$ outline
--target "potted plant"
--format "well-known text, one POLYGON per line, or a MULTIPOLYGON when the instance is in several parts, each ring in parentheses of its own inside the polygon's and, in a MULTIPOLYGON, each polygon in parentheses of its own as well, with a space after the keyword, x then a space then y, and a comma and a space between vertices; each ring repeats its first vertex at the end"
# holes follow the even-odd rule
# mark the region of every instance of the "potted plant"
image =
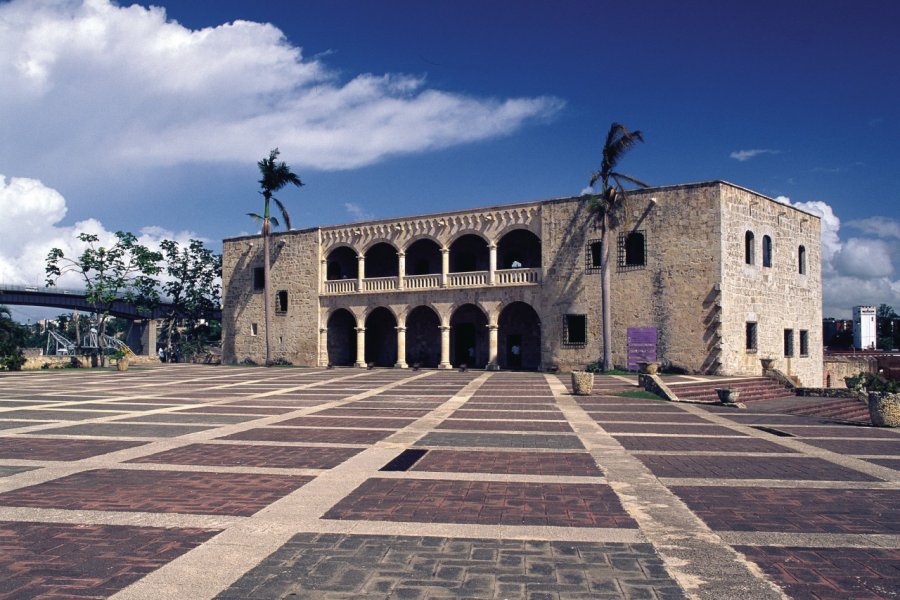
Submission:
POLYGON ((856 376, 845 378, 848 388, 856 390, 865 395, 872 424, 876 426, 891 427, 900 427, 900 382, 886 379, 880 375, 869 373, 861 373, 856 376))
POLYGON ((116 361, 116 366, 118 371, 127 371, 129 367, 129 360, 128 355, 125 351, 120 349, 115 352, 110 357, 116 361))
POLYGON ((590 395, 593 389, 594 377, 594 373, 587 371, 571 371, 573 393, 576 395, 590 395))

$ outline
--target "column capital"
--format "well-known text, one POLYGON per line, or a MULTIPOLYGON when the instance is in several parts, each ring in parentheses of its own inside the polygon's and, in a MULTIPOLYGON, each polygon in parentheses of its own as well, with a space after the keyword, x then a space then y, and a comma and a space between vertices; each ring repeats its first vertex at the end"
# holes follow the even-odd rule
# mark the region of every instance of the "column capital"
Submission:
POLYGON ((398 326, 394 329, 400 332, 405 332, 407 328, 404 326, 398 326))
POLYGON ((365 331, 365 327, 355 327, 354 330, 358 333, 363 332, 365 331))
POLYGON ((443 326, 439 326, 439 329, 442 331, 448 331, 452 328, 449 326, 441 325, 443 326))
POLYGON ((319 331, 321 332, 319 333, 327 333, 328 330, 327 327, 320 327, 319 331))
POLYGON ((450 252, 450 248, 448 247, 442 247, 441 246, 440 251, 443 254, 447 254, 450 252))
POLYGON ((398 250, 397 253, 398 257, 403 258, 405 258, 406 254, 404 250, 398 250))
POLYGON ((489 241, 488 244, 488 248, 491 250, 496 250, 497 248, 498 247, 496 242, 494 241, 489 241))
POLYGON ((487 329, 491 331, 495 331, 498 330, 499 326, 495 324, 490 324, 486 325, 487 329))
POLYGON ((357 257, 358 261, 364 261, 365 259, 365 255, 363 254, 358 254, 357 257))

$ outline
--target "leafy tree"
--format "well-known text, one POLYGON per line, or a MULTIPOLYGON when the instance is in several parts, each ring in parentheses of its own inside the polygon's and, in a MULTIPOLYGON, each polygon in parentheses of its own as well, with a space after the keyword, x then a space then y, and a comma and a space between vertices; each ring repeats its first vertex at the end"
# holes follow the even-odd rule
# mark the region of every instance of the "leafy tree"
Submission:
POLYGON ((27 336, 27 328, 13 320, 11 311, 6 305, 0 305, 0 357, 17 354, 19 349, 24 346, 27 336))
POLYGON ((161 244, 165 262, 165 271, 169 278, 162 286, 163 293, 167 296, 172 307, 166 318, 167 347, 171 347, 178 319, 186 322, 189 329, 195 329, 200 319, 209 314, 219 306, 221 295, 220 283, 222 263, 222 257, 205 247, 202 241, 192 239, 186 247, 181 247, 176 241, 164 240, 161 244))
MULTIPOLYGON (((68 258, 60 248, 53 248, 48 255, 46 262, 47 286, 54 286, 60 277, 68 273, 76 274, 84 282, 86 299, 93 307, 99 319, 98 332, 104 332, 114 301, 123 300, 136 306, 139 312, 148 313, 159 302, 158 283, 154 277, 159 273, 162 255, 143 246, 132 233, 117 231, 115 243, 109 247, 99 245, 99 236, 82 232, 77 238, 86 245, 80 256, 68 258)), ((99 339, 101 361, 105 363, 103 335, 99 339)))
POLYGON ((264 199, 264 211, 262 215, 255 213, 246 213, 261 224, 261 233, 263 240, 264 272, 264 317, 266 365, 271 365, 271 309, 270 305, 273 301, 270 292, 270 254, 269 249, 272 224, 278 226, 279 222, 276 218, 270 215, 270 201, 274 200, 283 216, 285 228, 290 231, 291 227, 289 215, 281 201, 274 197, 274 193, 291 184, 299 187, 303 185, 298 176, 292 172, 289 166, 284 162, 276 162, 280 151, 276 148, 270 151, 269 157, 259 161, 258 165, 262 178, 258 181, 261 187, 260 192, 264 199))
POLYGON ((600 183, 600 193, 587 196, 591 210, 597 214, 601 227, 601 258, 602 343, 603 347, 602 364, 604 372, 612 369, 611 348, 611 326, 609 244, 611 233, 615 226, 615 212, 624 200, 626 191, 623 182, 629 183, 640 187, 649 187, 646 183, 617 171, 618 164, 627 152, 638 142, 643 142, 642 132, 638 131, 628 131, 625 126, 614 122, 608 131, 603 148, 600 169, 593 173, 589 185, 600 183))

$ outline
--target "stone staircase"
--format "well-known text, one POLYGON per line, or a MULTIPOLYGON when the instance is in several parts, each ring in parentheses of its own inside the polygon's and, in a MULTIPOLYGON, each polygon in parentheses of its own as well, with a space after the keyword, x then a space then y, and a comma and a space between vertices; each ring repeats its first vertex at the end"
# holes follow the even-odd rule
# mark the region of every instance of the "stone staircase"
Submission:
POLYGON ((793 392, 782 385, 770 379, 761 377, 754 378, 719 380, 703 382, 669 385, 670 389, 682 400, 688 400, 704 402, 717 402, 718 398, 715 390, 719 388, 727 388, 740 391, 740 395, 738 401, 744 403, 793 397, 793 392))

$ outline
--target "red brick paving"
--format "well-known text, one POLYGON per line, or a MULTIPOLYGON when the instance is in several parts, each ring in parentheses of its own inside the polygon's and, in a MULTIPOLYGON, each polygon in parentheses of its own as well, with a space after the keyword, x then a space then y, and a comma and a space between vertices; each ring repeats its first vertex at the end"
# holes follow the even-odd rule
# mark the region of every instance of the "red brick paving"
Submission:
POLYGON ((900 588, 900 549, 820 548, 735 546, 737 550, 754 562, 791 596, 795 598, 872 600, 898 597, 900 588))
POLYGON ((865 461, 868 462, 891 468, 900 471, 900 458, 870 458, 865 461))
POLYGON ((185 513, 248 516, 297 489, 313 478, 307 477, 279 475, 103 469, 83 472, 40 484, 0 494, 0 506, 14 506, 78 510, 139 511, 144 512, 185 513))
POLYGON ((654 433, 676 435, 698 435, 731 436, 741 437, 747 435, 739 431, 718 425, 682 424, 645 423, 611 422, 602 424, 603 429, 610 433, 654 433))
POLYGON ((277 415, 296 410, 291 407, 257 407, 247 406, 219 405, 181 410, 177 413, 193 413, 216 414, 220 413, 231 414, 266 415, 277 415))
POLYGON ((750 457, 695 455, 691 456, 671 455, 635 455, 658 477, 691 478, 761 479, 863 481, 878 481, 877 478, 817 458, 795 457, 774 457, 756 456, 750 457))
POLYGON ((242 466, 280 468, 303 468, 326 469, 333 468, 362 451, 365 448, 342 448, 232 444, 193 444, 187 446, 135 459, 127 462, 144 463, 177 464, 211 466, 242 466))
POLYGON ((341 416, 364 417, 403 417, 416 418, 424 416, 431 411, 428 409, 410 409, 388 408, 331 408, 313 413, 314 416, 341 416))
POLYGON ((399 429, 407 426, 415 420, 413 419, 387 418, 377 417, 373 414, 371 418, 359 417, 321 417, 315 416, 305 417, 301 417, 279 422, 278 425, 283 426, 291 426, 341 428, 376 428, 399 429))
POLYGON ((900 512, 896 508, 900 502, 900 490, 862 489, 801 489, 754 487, 677 486, 669 488, 693 511, 714 530, 757 531, 811 533, 847 533, 852 534, 875 533, 900 533, 900 512))
POLYGON ((211 530, 182 528, 178 529, 122 526, 0 522, 0 599, 7 600, 31 598, 104 598, 109 596, 209 539, 218 532, 211 530))
POLYGON ((460 409, 451 414, 449 418, 466 419, 494 419, 519 420, 564 421, 562 413, 557 410, 549 411, 514 411, 492 410, 474 410, 460 409))
POLYGON ((17 437, 13 438, 0 438, 0 458, 5 459, 72 461, 105 454, 145 444, 147 442, 130 441, 96 440, 17 437))
POLYGON ((572 428, 567 422, 559 421, 511 421, 460 419, 448 419, 437 425, 436 429, 443 430, 495 431, 524 431, 547 432, 573 432, 572 428))
POLYGON ((615 493, 607 485, 530 483, 387 479, 373 478, 365 482, 326 513, 325 518, 439 523, 523 525, 585 527, 635 528, 636 524, 623 509, 615 493))
POLYGON ((596 421, 602 425, 605 422, 620 422, 624 421, 641 422, 678 423, 692 423, 705 424, 710 422, 699 416, 683 413, 647 412, 589 412, 587 413, 596 421))
POLYGON ((844 426, 807 426, 803 427, 787 426, 778 426, 777 429, 794 435, 800 437, 831 437, 850 438, 873 439, 885 439, 894 440, 900 442, 900 434, 889 428, 853 426, 842 425, 844 426))
POLYGON ((859 439, 849 440, 826 440, 804 439, 803 442, 814 446, 842 454, 855 455, 875 455, 900 456, 900 440, 863 440, 859 439))
POLYGON ((526 452, 431 450, 415 464, 412 470, 447 472, 472 472, 506 474, 597 476, 603 476, 590 455, 582 453, 540 452, 526 452))
POLYGON ((673 436, 636 436, 614 435, 615 439, 627 449, 637 451, 709 451, 732 452, 781 453, 790 453, 794 451, 783 446, 761 439, 738 437, 725 437, 721 438, 707 437, 673 436))
POLYGON ((363 444, 373 443, 392 435, 394 431, 386 430, 356 429, 322 429, 291 427, 267 427, 251 429, 220 438, 226 440, 259 441, 308 442, 363 444))

